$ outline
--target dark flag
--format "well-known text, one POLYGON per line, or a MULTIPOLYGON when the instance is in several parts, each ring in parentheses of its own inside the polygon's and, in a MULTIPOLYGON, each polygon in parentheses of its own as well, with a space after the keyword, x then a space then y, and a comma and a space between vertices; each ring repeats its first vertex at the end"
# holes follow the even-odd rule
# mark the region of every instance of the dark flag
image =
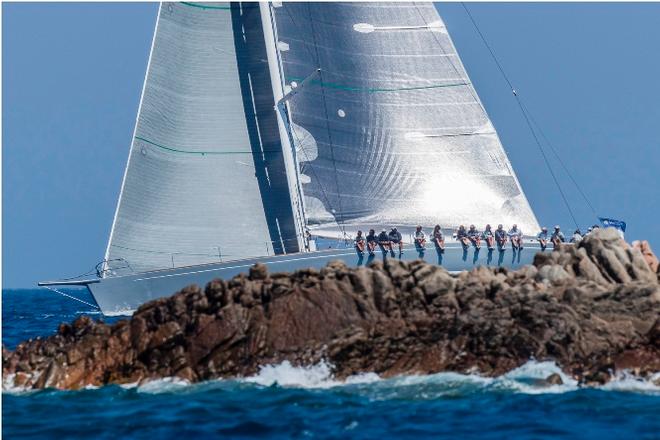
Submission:
POLYGON ((604 227, 612 227, 622 231, 623 232, 625 232, 626 228, 626 222, 619 220, 609 218, 605 218, 599 217, 599 219, 601 223, 604 227))

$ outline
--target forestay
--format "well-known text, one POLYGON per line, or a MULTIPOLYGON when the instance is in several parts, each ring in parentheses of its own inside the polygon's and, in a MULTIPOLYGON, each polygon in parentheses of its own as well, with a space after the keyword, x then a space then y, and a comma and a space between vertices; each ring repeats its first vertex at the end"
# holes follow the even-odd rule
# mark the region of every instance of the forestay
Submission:
POLYGON ((432 3, 284 3, 274 4, 278 43, 287 85, 294 88, 317 69, 322 71, 289 103, 309 224, 320 234, 334 235, 348 227, 436 225, 451 227, 464 223, 518 224, 525 231, 537 231, 538 223, 523 193, 495 130, 474 89, 443 23, 432 3))
MULTIPOLYGON (((285 173, 280 163, 282 154, 275 116, 270 79, 257 90, 257 79, 250 76, 256 62, 266 63, 257 70, 267 72, 261 79, 268 78, 267 61, 243 47, 248 38, 242 23, 244 10, 239 4, 219 3, 162 3, 159 14, 133 141, 106 255, 110 269, 128 265, 137 272, 153 269, 197 264, 280 253, 284 243, 296 238, 290 223, 292 216, 285 173), (284 189, 286 196, 278 209, 287 219, 272 218, 273 209, 263 209, 268 200, 278 200, 272 193, 278 185, 284 189), (268 117, 258 122, 259 107, 267 108, 268 117)), ((255 9, 255 17, 259 17, 258 4, 246 5, 255 9)))

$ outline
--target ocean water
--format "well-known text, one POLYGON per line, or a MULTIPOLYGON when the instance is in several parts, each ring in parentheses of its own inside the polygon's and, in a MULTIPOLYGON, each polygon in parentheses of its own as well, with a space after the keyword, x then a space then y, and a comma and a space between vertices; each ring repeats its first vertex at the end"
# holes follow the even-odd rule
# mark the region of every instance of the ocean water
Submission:
MULTIPOLYGON (((112 386, 76 391, 27 391, 4 388, 2 399, 2 426, 4 438, 140 438, 149 439, 226 437, 231 438, 347 438, 370 439, 399 438, 475 438, 498 439, 518 438, 541 439, 569 438, 584 439, 660 439, 660 387, 624 375, 601 389, 582 389, 564 375, 564 385, 541 387, 535 381, 559 370, 553 363, 531 361, 518 369, 494 379, 451 373, 383 379, 374 374, 363 374, 341 382, 333 380, 330 365, 321 364, 306 368, 295 368, 288 364, 264 366, 256 376, 237 380, 220 380, 194 384, 168 379, 151 382, 140 386, 112 386)), ((43 290, 2 291, 2 341, 10 349, 23 339, 52 334, 61 321, 70 321, 81 314, 89 314, 96 319, 103 318, 84 305, 43 290)), ((89 301, 83 291, 67 292, 89 301)))

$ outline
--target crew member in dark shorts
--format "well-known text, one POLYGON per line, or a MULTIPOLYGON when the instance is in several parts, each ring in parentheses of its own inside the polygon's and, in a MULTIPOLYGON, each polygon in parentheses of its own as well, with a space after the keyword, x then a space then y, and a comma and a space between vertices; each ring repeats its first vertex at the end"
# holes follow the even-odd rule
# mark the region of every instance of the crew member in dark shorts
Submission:
POLYGON ((493 250, 495 246, 495 239, 490 224, 487 224, 483 233, 482 232, 482 237, 486 242, 488 250, 493 250))
POLYGON ((498 250, 502 251, 506 249, 506 244, 508 240, 508 236, 505 230, 504 229, 502 224, 499 224, 494 234, 495 235, 495 239, 498 246, 498 250))
POLYGON ((547 247, 548 239, 548 232, 547 227, 542 227, 542 229, 537 236, 537 241, 539 242, 542 251, 545 251, 547 247))
POLYGON ((366 245, 366 241, 362 234, 362 230, 358 230, 357 235, 355 239, 355 247, 357 252, 360 257, 364 256, 365 249, 366 245))
POLYGON ((469 247, 470 243, 471 243, 464 225, 460 225, 455 234, 457 241, 459 241, 462 245, 464 250, 465 250, 469 247))
POLYGON ((384 228, 378 236, 378 243, 383 253, 391 252, 393 253, 392 249, 392 245, 388 235, 385 229, 384 228))
POLYGON ((426 241, 426 237, 421 225, 420 227, 419 224, 416 228, 415 237, 415 243, 417 250, 421 250, 425 249, 426 241))
POLYGON ((468 231, 467 236, 469 240, 473 245, 476 249, 480 249, 481 234, 480 233, 476 228, 474 224, 471 224, 468 231))
POLYGON ((436 225, 434 228, 432 235, 432 239, 436 247, 440 252, 444 252, 445 245, 444 236, 441 229, 440 225, 436 225))
POLYGON ((388 236, 391 243, 391 245, 390 249, 392 253, 392 256, 394 256, 394 245, 398 245, 399 251, 399 257, 403 252, 403 247, 402 236, 400 232, 398 232, 397 228, 393 227, 389 233, 388 236))
POLYGON ((367 248, 370 255, 373 256, 378 242, 378 238, 375 234, 375 230, 374 229, 370 229, 368 234, 366 238, 367 248))

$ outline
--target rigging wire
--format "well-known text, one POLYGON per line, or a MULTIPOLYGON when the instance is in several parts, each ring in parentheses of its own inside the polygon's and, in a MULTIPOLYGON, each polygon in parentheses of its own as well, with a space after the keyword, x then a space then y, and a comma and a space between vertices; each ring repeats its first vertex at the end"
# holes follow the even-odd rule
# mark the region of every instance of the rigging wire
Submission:
POLYGON ((49 286, 44 286, 45 288, 61 295, 70 299, 77 301, 93 308, 97 310, 101 310, 98 306, 85 301, 56 289, 49 286))
POLYGON ((591 210, 594 215, 597 215, 596 211, 592 204, 570 172, 551 142, 549 140, 527 107, 523 104, 532 122, 541 136, 541 137, 550 148, 554 156, 561 165, 564 170, 573 183, 584 200, 591 210))
MULTIPOLYGON (((539 127, 536 122, 532 123, 533 119, 527 108, 523 103, 518 93, 509 79, 504 70, 502 65, 484 36, 472 15, 464 2, 461 3, 474 27, 490 54, 502 76, 510 88, 531 133, 556 186, 557 186, 563 201, 576 227, 579 227, 578 223, 569 203, 554 172, 533 125, 539 127)), ((561 160, 560 161, 565 170, 584 198, 587 200, 583 192, 579 187, 577 183, 561 160)), ((552 146, 551 148, 557 158, 559 156, 552 146)), ((595 212, 591 204, 587 202, 591 209, 595 212)))
POLYGON ((569 213, 577 229, 579 226, 575 216, 565 195, 551 166, 544 150, 541 146, 539 139, 534 129, 533 129, 529 118, 517 96, 516 97, 519 105, 526 122, 529 127, 532 134, 537 144, 554 182, 557 187, 569 213))

